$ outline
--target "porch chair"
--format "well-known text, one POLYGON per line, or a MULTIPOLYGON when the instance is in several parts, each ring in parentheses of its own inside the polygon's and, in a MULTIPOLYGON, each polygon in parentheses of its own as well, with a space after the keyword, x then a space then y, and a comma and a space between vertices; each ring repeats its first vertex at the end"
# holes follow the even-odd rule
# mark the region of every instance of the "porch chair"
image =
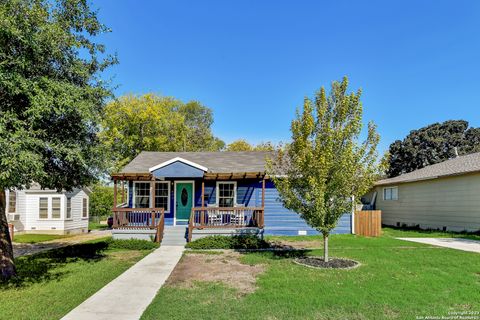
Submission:
MULTIPOLYGON (((218 210, 209 210, 207 211, 208 215, 208 224, 211 225, 220 225, 222 222, 222 215, 220 211, 218 210)), ((207 204, 207 207, 214 208, 218 207, 217 204, 207 204)))
MULTIPOLYGON (((230 215, 230 223, 233 224, 238 225, 242 225, 244 224, 245 216, 245 210, 234 210, 230 215)), ((245 206, 245 204, 236 204, 235 203, 234 208, 244 208, 245 206)))

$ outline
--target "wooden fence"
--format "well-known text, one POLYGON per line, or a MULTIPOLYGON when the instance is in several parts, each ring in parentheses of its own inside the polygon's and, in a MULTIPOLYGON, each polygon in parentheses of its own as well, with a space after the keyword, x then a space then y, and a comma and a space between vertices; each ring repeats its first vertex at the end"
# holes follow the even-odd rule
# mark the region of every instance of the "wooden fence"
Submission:
POLYGON ((355 227, 355 234, 364 236, 377 237, 381 235, 381 210, 366 210, 364 211, 355 211, 354 223, 355 227))

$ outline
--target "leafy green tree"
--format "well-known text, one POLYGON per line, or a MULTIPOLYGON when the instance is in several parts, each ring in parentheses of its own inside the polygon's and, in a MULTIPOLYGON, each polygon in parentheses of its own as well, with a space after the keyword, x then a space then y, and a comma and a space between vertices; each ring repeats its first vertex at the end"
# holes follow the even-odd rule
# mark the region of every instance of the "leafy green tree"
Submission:
POLYGON ((110 215, 114 201, 114 192, 113 187, 97 184, 92 187, 92 191, 89 197, 89 212, 91 216, 105 217, 110 215))
POLYGON ((269 141, 265 142, 262 142, 254 146, 253 149, 255 151, 273 151, 278 148, 280 147, 278 146, 277 146, 273 143, 269 141))
POLYGON ((253 151, 253 146, 243 139, 238 139, 240 140, 236 140, 229 144, 227 146, 225 150, 226 151, 237 151, 235 152, 242 151, 253 151))
POLYGON ((225 143, 221 140, 213 135, 211 128, 213 124, 213 113, 211 109, 204 106, 199 101, 191 101, 187 103, 180 105, 178 111, 184 116, 186 125, 188 129, 186 135, 187 135, 184 150, 193 151, 219 151, 225 147, 225 143))
POLYGON ((150 93, 140 96, 131 95, 123 96, 109 103, 106 107, 103 122, 103 129, 100 136, 107 150, 111 150, 111 159, 114 171, 118 170, 124 166, 142 151, 218 151, 224 146, 223 142, 219 139, 214 137, 210 128, 213 122, 212 110, 195 101, 185 103, 175 98, 155 95, 150 93))
POLYGON ((419 129, 411 131, 403 140, 398 140, 392 143, 389 148, 389 166, 387 173, 389 177, 393 177, 419 169, 423 167, 444 161, 455 157, 455 147, 459 155, 463 155, 480 151, 480 128, 469 128, 468 122, 463 120, 451 120, 441 123, 435 123, 419 129))
POLYGON ((104 45, 94 42, 96 36, 109 30, 98 21, 96 12, 91 10, 85 0, 63 0, 56 2, 45 0, 2 0, 0 7, 0 160, 2 166, 0 173, 0 279, 8 279, 16 274, 5 213, 5 189, 28 188, 33 180, 43 187, 66 190, 91 184, 104 167, 97 137, 99 119, 103 111, 104 101, 111 94, 108 86, 99 79, 101 72, 117 60, 105 53, 104 45))
POLYGON ((302 114, 298 110, 296 118, 291 124, 292 140, 285 150, 279 150, 276 156, 268 160, 267 171, 274 182, 285 207, 299 213, 308 224, 323 234, 324 240, 324 258, 328 263, 328 239, 332 229, 336 226, 340 217, 352 209, 351 195, 358 199, 370 189, 378 171, 376 148, 380 139, 374 125, 370 122, 366 140, 360 143, 359 138, 362 128, 362 105, 360 99, 361 92, 347 94, 348 80, 345 76, 341 82, 333 82, 328 97, 323 86, 313 100, 305 97, 302 114))

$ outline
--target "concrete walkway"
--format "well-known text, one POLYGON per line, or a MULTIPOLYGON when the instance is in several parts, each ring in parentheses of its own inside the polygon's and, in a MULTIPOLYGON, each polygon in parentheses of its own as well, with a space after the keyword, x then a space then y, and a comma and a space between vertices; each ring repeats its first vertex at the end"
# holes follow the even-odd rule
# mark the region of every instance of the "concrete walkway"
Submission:
POLYGON ((473 240, 460 238, 396 238, 402 240, 420 243, 449 248, 454 249, 465 251, 480 253, 480 241, 473 240))
POLYGON ((98 320, 103 319, 128 320, 139 319, 158 291, 167 279, 174 268, 180 259, 185 248, 184 249, 184 242, 182 246, 175 246, 163 245, 147 256, 93 295, 69 313, 62 319, 83 320, 98 320))

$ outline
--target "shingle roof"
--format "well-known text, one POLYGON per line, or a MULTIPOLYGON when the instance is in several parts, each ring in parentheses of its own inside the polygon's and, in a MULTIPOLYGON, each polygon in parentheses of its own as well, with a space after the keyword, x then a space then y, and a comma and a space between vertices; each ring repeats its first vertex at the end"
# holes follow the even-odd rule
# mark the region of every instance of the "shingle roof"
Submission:
POLYGON ((437 164, 432 165, 392 178, 380 180, 376 182, 376 185, 382 185, 411 182, 422 180, 428 180, 448 176, 459 175, 468 173, 479 172, 480 170, 480 152, 454 158, 437 164))
POLYGON ((262 151, 248 152, 151 152, 143 151, 127 165, 122 169, 120 173, 148 173, 150 168, 167 161, 173 158, 178 157, 185 159, 208 168, 208 172, 217 173, 233 173, 256 172, 265 172, 266 157, 271 153, 262 151))

